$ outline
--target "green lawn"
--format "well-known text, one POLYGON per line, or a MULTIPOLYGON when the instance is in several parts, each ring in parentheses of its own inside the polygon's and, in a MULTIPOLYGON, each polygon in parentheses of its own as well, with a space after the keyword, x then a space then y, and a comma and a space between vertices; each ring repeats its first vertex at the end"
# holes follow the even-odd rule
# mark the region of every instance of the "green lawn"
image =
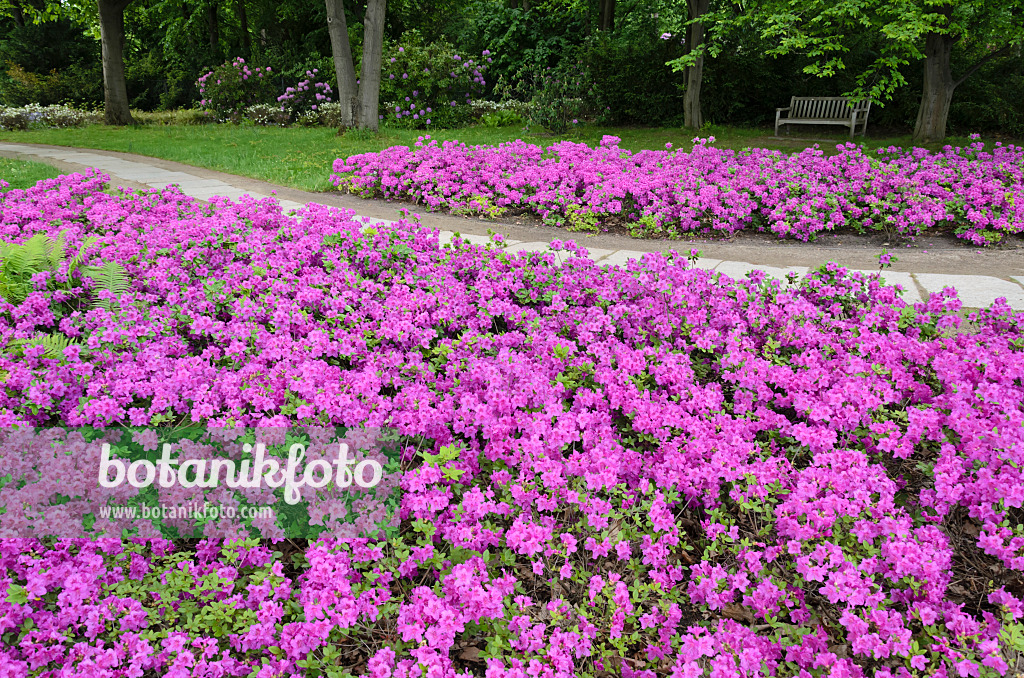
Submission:
POLYGON ((0 178, 10 184, 9 189, 23 189, 33 186, 40 180, 57 177, 60 173, 56 168, 46 164, 16 160, 0 157, 0 178))
MULTIPOLYGON (((354 131, 339 137, 334 129, 293 127, 278 128, 223 124, 195 126, 175 125, 143 125, 121 128, 92 125, 83 128, 0 132, 0 141, 37 143, 127 152, 171 160, 306 190, 320 191, 329 189, 329 169, 336 158, 398 145, 412 145, 423 132, 385 128, 379 136, 354 131)), ((644 149, 664 149, 666 142, 677 148, 690 149, 695 133, 679 128, 609 128, 586 126, 568 138, 596 145, 604 134, 621 137, 621 146, 634 151, 644 149)), ((803 149, 814 142, 770 138, 771 130, 712 127, 701 136, 714 135, 717 147, 739 149, 753 146, 791 151, 803 149)), ((519 139, 542 145, 548 145, 564 137, 526 133, 519 127, 491 128, 479 126, 461 129, 429 132, 434 139, 458 139, 469 144, 493 144, 519 139)), ((849 139, 837 128, 833 131, 813 132, 819 138, 828 138, 821 147, 828 152, 849 139)), ((864 144, 869 147, 911 145, 909 137, 895 138, 868 138, 864 144)), ((969 143, 968 139, 948 139, 946 143, 960 146, 969 143)), ((810 131, 797 130, 793 136, 810 136, 810 131)))

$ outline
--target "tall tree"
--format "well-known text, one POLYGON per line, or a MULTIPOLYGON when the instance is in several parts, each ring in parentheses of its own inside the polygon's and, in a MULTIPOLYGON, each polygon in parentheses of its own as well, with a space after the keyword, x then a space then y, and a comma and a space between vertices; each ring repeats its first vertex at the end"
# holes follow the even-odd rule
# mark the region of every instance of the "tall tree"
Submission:
POLYGON ((236 6, 240 27, 242 47, 245 57, 248 58, 251 56, 251 37, 248 22, 245 0, 237 0, 236 6))
POLYGON ((363 49, 360 80, 356 81, 355 72, 344 7, 344 0, 326 0, 327 20, 338 86, 338 96, 341 107, 341 128, 356 127, 377 131, 379 127, 379 97, 381 74, 386 0, 368 0, 363 25, 363 49))
POLYGON ((97 0, 97 5, 101 38, 102 66, 104 85, 104 116, 106 125, 128 125, 134 122, 130 112, 123 55, 125 39, 124 12, 132 0, 97 0))
POLYGON ((598 24, 599 30, 608 31, 614 31, 615 12, 616 6, 615 0, 599 0, 599 22, 598 24))
POLYGON ((30 17, 34 23, 54 21, 64 18, 95 27, 98 22, 100 35, 105 109, 105 123, 109 125, 126 125, 134 122, 130 112, 125 75, 124 58, 125 30, 124 11, 133 0, 96 0, 95 6, 88 0, 45 0, 33 3, 0 3, 0 13, 13 16, 22 23, 30 17), (91 12, 94 6, 97 13, 91 12))
POLYGON ((363 51, 360 81, 360 112, 359 127, 377 131, 379 127, 379 98, 382 63, 386 0, 368 0, 363 27, 363 51))
POLYGON ((854 31, 867 31, 874 39, 877 55, 874 61, 857 76, 858 86, 848 95, 881 103, 907 82, 901 70, 914 61, 924 62, 924 82, 914 134, 914 141, 925 142, 938 141, 945 137, 949 110, 956 88, 988 61, 1007 54, 1024 42, 1024 0, 861 0, 846 2, 831 0, 759 0, 745 3, 741 13, 719 12, 710 25, 717 34, 724 34, 741 27, 757 29, 763 38, 775 45, 768 55, 802 54, 812 59, 804 72, 826 78, 847 67, 844 55, 848 52, 847 37, 854 31), (976 60, 957 76, 951 69, 953 51, 957 48, 976 55, 976 60))
POLYGON ((685 70, 686 87, 684 94, 684 126, 698 131, 704 124, 701 107, 701 91, 703 75, 704 57, 704 44, 705 28, 702 20, 709 11, 709 0, 687 0, 687 8, 689 21, 687 27, 687 43, 690 53, 694 55, 693 61, 685 70))

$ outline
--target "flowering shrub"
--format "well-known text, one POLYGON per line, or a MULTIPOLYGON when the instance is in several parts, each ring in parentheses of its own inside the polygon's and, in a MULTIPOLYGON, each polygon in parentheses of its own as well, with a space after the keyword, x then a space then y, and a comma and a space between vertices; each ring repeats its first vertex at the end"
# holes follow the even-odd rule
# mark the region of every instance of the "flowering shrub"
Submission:
MULTIPOLYGON (((364 228, 346 211, 311 204, 288 218, 271 199, 201 204, 175 190, 109 195, 101 174, 68 176, 0 194, 0 238, 18 244, 41 232, 64 241, 68 260, 33 276, 34 291, 0 303, 0 424, 137 425, 191 420, 216 425, 278 425, 296 422, 395 427, 403 437, 401 532, 388 540, 315 540, 305 546, 215 542, 16 540, 0 541, 0 665, 7 676, 286 676, 357 675, 516 678, 746 676, 996 676, 1009 672, 1024 619, 1024 320, 1003 301, 970 316, 971 332, 962 331, 952 289, 910 307, 880 281, 828 264, 787 288, 756 273, 739 281, 689 266, 685 256, 650 254, 624 268, 603 269, 566 244, 568 259, 465 243, 438 248, 438 234, 415 221, 364 228), (125 268, 129 287, 100 305, 68 262, 117 262, 125 268), (55 356, 39 346, 10 350, 15 339, 61 334, 73 342, 55 356)), ((0 455, 0 479, 20 463, 16 455, 0 455)), ((944 156, 953 167, 971 168, 951 152, 944 156)))
POLYGON ((86 123, 87 113, 65 105, 59 105, 41 106, 37 104, 29 104, 22 107, 0 107, 0 129, 7 130, 21 130, 43 128, 60 128, 81 127, 86 123))
POLYGON ((317 76, 318 68, 306 72, 306 79, 300 81, 293 87, 288 87, 282 95, 277 98, 283 110, 287 111, 293 119, 297 120, 305 114, 317 111, 319 107, 331 101, 332 88, 325 82, 314 82, 317 76))
POLYGON ((618 147, 618 138, 608 136, 598 148, 566 141, 544 148, 518 141, 498 145, 470 147, 456 141, 417 143, 413 149, 399 146, 334 161, 332 179, 335 184, 358 194, 422 202, 431 209, 463 209, 482 196, 495 206, 532 213, 558 224, 583 208, 603 226, 644 224, 643 235, 677 237, 687 233, 729 235, 746 228, 805 241, 832 229, 883 230, 910 238, 928 229, 949 228, 960 238, 979 245, 998 243, 1007 235, 1024 233, 1024 148, 998 144, 987 152, 981 142, 933 153, 923 149, 884 148, 871 155, 852 143, 837 147, 838 155, 827 156, 816 146, 795 154, 759 149, 721 150, 709 145, 715 138, 699 139, 690 153, 668 150, 631 153, 618 147))
POLYGON ((225 63, 200 77, 197 83, 202 100, 199 105, 214 111, 223 119, 240 119, 245 109, 251 106, 270 103, 274 97, 275 86, 271 77, 271 68, 250 67, 243 58, 239 57, 231 61, 225 63))
POLYGON ((479 98, 486 88, 485 74, 492 59, 490 52, 486 49, 478 59, 458 53, 453 46, 443 42, 423 44, 417 33, 410 31, 404 35, 402 43, 387 47, 384 53, 380 99, 383 119, 393 126, 417 128, 451 128, 466 124, 473 118, 472 99, 479 98))
POLYGON ((287 125, 290 119, 288 112, 281 109, 281 107, 268 104, 259 104, 247 107, 244 111, 244 118, 257 125, 266 126, 283 126, 287 125))

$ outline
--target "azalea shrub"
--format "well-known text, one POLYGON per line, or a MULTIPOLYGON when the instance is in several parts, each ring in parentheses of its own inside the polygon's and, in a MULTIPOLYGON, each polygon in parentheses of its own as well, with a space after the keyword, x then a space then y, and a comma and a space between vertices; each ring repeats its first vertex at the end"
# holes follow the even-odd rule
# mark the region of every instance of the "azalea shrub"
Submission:
POLYGON ((198 79, 197 84, 201 97, 200 106, 213 111, 223 120, 239 121, 247 107, 271 103, 277 91, 271 72, 271 68, 250 66, 242 57, 237 57, 204 74, 198 79))
MULTIPOLYGON (((416 219, 370 224, 347 211, 311 204, 289 216, 271 199, 195 201, 177 190, 106 193, 107 176, 88 172, 0 193, 0 238, 14 247, 42 234, 64 246, 27 277, 6 268, 0 312, 0 422, 4 426, 286 426, 290 424, 389 427, 400 435, 401 526, 388 537, 297 541, 3 539, 0 543, 0 676, 255 676, 502 677, 892 676, 1002 676, 1021 670, 1024 626, 1024 316, 1000 301, 963 319, 951 288, 911 306, 878 276, 855 275, 833 263, 785 284, 756 272, 739 281, 690 265, 694 253, 649 254, 622 267, 599 267, 573 243, 552 242, 553 253, 505 252, 499 235, 485 246, 457 237, 448 245, 416 219), (115 264, 124 270, 124 286, 99 286, 81 272, 115 264)), ((19 458, 0 454, 0 478, 9 477, 19 458)), ((952 167, 973 168, 961 154, 947 153, 952 167)))
POLYGON ((405 33, 400 43, 386 47, 384 52, 380 95, 380 108, 383 119, 388 125, 418 129, 439 128, 445 129, 463 126, 472 120, 474 109, 470 101, 480 98, 487 88, 486 72, 493 58, 489 49, 477 56, 460 53, 451 45, 443 42, 425 43, 416 31, 405 33))
POLYGON ((935 152, 922 149, 883 148, 871 153, 852 143, 839 146, 835 155, 827 155, 816 146, 794 154, 762 149, 726 150, 713 147, 714 137, 696 140, 690 153, 672 149, 631 152, 619 147, 620 138, 606 135, 597 148, 565 140, 545 148, 518 140, 494 146, 471 146, 455 141, 438 142, 427 137, 410 147, 399 146, 334 161, 331 179, 337 188, 369 197, 406 200, 423 204, 428 208, 484 213, 476 206, 536 215, 555 225, 572 226, 572 217, 592 219, 597 229, 622 228, 637 236, 654 237, 719 234, 725 237, 746 229, 806 241, 841 228, 858 232, 883 231, 892 236, 911 238, 926 231, 946 230, 971 243, 988 246, 1024 232, 1024 148, 997 143, 987 150, 981 142, 935 152))

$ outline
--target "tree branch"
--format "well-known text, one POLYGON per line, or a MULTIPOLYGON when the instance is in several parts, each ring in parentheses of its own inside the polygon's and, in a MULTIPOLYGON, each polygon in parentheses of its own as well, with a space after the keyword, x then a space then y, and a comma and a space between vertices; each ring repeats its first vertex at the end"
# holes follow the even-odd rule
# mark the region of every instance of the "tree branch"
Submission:
POLYGON ((959 79, 954 82, 953 87, 956 88, 983 65, 994 58, 1000 56, 1010 50, 1014 43, 1008 43, 996 51, 988 54, 977 61, 965 71, 963 75, 959 79))

